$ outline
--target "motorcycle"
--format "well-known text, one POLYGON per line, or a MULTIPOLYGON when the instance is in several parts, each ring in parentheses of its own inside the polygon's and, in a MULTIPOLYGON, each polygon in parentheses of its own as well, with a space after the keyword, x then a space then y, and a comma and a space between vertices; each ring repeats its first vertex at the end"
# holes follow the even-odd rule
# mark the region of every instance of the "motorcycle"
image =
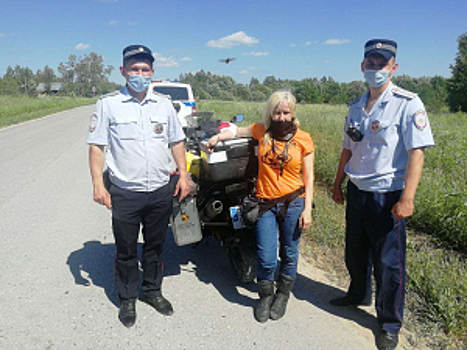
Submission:
POLYGON ((237 278, 241 282, 252 282, 256 276, 256 243, 254 227, 243 220, 242 211, 242 204, 247 197, 251 197, 255 190, 257 170, 257 159, 255 153, 256 140, 249 138, 236 138, 219 142, 214 148, 212 153, 205 152, 204 146, 208 139, 220 131, 218 127, 227 126, 241 122, 245 116, 240 114, 231 119, 229 123, 211 119, 212 115, 206 112, 199 112, 191 117, 185 130, 187 138, 185 144, 188 170, 195 185, 191 195, 179 203, 175 198, 172 227, 175 240, 177 245, 193 244, 194 248, 209 237, 215 237, 226 250, 230 263, 237 278))

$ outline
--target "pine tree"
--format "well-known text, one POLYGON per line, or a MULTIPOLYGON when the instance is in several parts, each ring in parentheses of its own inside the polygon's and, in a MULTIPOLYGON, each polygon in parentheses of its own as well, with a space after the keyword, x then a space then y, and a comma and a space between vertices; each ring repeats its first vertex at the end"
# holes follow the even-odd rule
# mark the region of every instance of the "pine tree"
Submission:
POLYGON ((460 110, 467 113, 467 32, 458 37, 458 52, 455 60, 455 64, 450 66, 452 77, 448 80, 448 84, 447 86, 449 95, 448 99, 451 111, 456 112, 460 110))

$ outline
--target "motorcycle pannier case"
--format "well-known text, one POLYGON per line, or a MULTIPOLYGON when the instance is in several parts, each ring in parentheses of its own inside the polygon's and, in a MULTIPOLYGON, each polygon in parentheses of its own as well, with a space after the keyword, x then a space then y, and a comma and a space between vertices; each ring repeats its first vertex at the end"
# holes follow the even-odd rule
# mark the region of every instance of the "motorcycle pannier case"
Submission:
POLYGON ((202 234, 196 200, 196 196, 190 196, 179 202, 177 197, 174 198, 173 203, 172 229, 174 240, 177 246, 181 246, 196 243, 202 240, 202 234))
MULTIPOLYGON (((207 180, 214 181, 220 181, 243 178, 249 175, 253 175, 254 169, 257 168, 257 162, 255 148, 257 141, 251 138, 235 138, 219 142, 212 153, 202 152, 204 174, 207 180)), ((204 150, 204 146, 207 141, 201 141, 201 149, 204 150)))

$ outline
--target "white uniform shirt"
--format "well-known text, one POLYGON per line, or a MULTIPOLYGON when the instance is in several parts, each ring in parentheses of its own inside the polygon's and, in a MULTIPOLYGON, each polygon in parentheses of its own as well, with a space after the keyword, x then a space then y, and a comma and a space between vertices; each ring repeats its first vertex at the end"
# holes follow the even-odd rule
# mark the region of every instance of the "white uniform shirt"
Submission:
POLYGON ((87 138, 87 144, 103 145, 107 146, 106 161, 112 183, 122 188, 133 191, 144 192, 154 191, 168 183, 171 170, 172 157, 168 144, 186 139, 172 104, 168 98, 154 92, 150 89, 142 103, 133 97, 126 86, 121 90, 101 97, 95 107, 95 111, 92 116, 87 138))
POLYGON ((415 94, 402 89, 391 83, 375 104, 368 115, 364 109, 366 105, 369 92, 352 102, 349 107, 349 112, 345 122, 345 131, 350 127, 356 127, 363 135, 363 139, 358 142, 352 141, 349 136, 345 133, 343 147, 351 151, 352 155, 344 170, 349 176, 350 180, 361 190, 373 192, 386 192, 404 189, 405 180, 405 170, 408 159, 407 153, 410 149, 426 147, 434 145, 434 141, 424 106, 419 97, 415 94))

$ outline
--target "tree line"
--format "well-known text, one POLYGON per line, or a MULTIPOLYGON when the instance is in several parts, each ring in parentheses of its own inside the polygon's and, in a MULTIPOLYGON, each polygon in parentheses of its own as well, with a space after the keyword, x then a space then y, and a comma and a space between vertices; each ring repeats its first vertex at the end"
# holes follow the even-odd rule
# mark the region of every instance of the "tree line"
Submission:
POLYGON ((68 61, 60 63, 57 69, 59 76, 55 73, 54 69, 47 65, 42 69, 37 70, 35 73, 27 67, 22 67, 18 65, 14 67, 8 66, 6 72, 0 80, 0 95, 14 95, 23 94, 31 96, 36 96, 39 94, 89 97, 93 97, 113 91, 120 88, 122 86, 109 81, 110 75, 114 68, 111 64, 107 66, 103 64, 104 59, 101 55, 91 52, 90 54, 80 57, 73 55, 69 56, 68 61))
MULTIPOLYGON (((286 89, 292 91, 296 97, 298 103, 321 104, 345 104, 350 102, 362 95, 368 90, 368 85, 362 81, 353 81, 349 83, 338 83, 332 77, 312 78, 306 78, 302 80, 284 80, 278 79, 273 76, 267 76, 261 84, 257 78, 252 78, 249 84, 245 85, 237 83, 230 77, 216 75, 202 70, 195 73, 182 74, 178 79, 182 82, 191 84, 196 98, 201 99, 209 99, 253 101, 264 101, 273 92, 279 89, 286 89)), ((429 109, 439 111, 448 108, 448 79, 440 76, 431 77, 413 78, 406 75, 393 77, 392 81, 400 87, 419 94, 421 98, 429 109)))
MULTIPOLYGON (((196 98, 201 99, 210 99, 252 101, 264 101, 274 91, 281 89, 291 90, 295 95, 299 103, 322 104, 345 104, 362 95, 369 88, 364 81, 353 81, 349 83, 338 83, 332 77, 312 78, 307 78, 300 80, 278 79, 273 76, 267 76, 261 83, 257 78, 252 77, 249 84, 237 84, 234 79, 228 76, 222 76, 201 70, 195 73, 180 74, 179 81, 191 84, 196 98)), ((0 95, 26 94, 32 96, 39 94, 52 94, 91 97, 107 93, 119 89, 120 85, 109 81, 110 74, 115 68, 110 65, 104 65, 102 56, 93 52, 81 58, 70 54, 68 61, 60 63, 57 69, 60 76, 56 75, 54 70, 48 66, 34 73, 30 68, 18 66, 13 67, 9 66, 5 74, 0 80, 0 95)), ((435 111, 449 110, 453 112, 462 111, 467 113, 467 32, 458 37, 458 51, 453 65, 450 65, 452 75, 449 79, 441 76, 414 78, 406 75, 392 77, 392 81, 400 87, 419 94, 428 109, 435 111)))

